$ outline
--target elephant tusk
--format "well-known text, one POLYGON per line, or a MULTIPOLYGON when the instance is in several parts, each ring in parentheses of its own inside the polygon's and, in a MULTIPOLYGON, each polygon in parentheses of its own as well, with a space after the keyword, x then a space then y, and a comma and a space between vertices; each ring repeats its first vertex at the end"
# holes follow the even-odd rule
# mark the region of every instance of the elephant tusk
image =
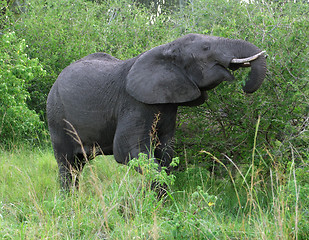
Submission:
POLYGON ((239 59, 235 58, 231 60, 231 63, 242 64, 243 64, 247 63, 256 59, 261 55, 267 51, 263 51, 250 57, 246 58, 239 59))

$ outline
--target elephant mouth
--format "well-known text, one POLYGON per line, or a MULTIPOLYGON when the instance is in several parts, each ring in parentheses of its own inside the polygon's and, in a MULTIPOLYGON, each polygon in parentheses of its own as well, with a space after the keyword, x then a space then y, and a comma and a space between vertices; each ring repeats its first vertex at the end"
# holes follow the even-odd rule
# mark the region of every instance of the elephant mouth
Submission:
MULTIPOLYGON (((250 71, 247 80, 244 85, 243 89, 245 93, 252 93, 256 91, 261 85, 266 75, 266 60, 265 51, 258 51, 260 52, 250 57, 239 59, 237 58, 233 58, 230 62, 228 68, 232 70, 237 70, 235 69, 241 68, 250 67, 250 71)), ((255 51, 258 50, 255 47, 255 51)))
POLYGON ((265 51, 262 51, 254 55, 247 58, 239 58, 241 59, 235 58, 231 59, 230 64, 229 62, 228 69, 234 71, 240 68, 246 68, 251 67, 251 62, 255 60, 261 55, 265 53, 265 51))
POLYGON ((202 90, 208 90, 212 89, 224 81, 230 82, 235 80, 235 77, 233 73, 234 71, 239 69, 240 68, 246 68, 250 67, 252 72, 252 70, 256 64, 257 63, 253 63, 260 57, 259 56, 266 52, 262 51, 252 56, 244 58, 240 58, 230 57, 230 59, 226 58, 223 61, 217 60, 216 63, 209 68, 208 69, 205 63, 201 62, 200 66, 203 77, 203 79, 207 79, 207 84, 200 86, 202 90))
POLYGON ((237 63, 230 63, 228 67, 229 70, 234 71, 239 69, 240 68, 246 68, 251 67, 251 63, 250 62, 246 62, 246 63, 239 64, 237 63))

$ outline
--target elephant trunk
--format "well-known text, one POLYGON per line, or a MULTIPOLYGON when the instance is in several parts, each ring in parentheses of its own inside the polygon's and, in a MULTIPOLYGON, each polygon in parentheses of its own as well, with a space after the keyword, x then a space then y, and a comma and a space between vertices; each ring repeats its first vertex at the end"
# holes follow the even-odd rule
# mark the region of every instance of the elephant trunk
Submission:
POLYGON ((256 91, 261 85, 266 75, 266 59, 264 54, 265 52, 260 50, 259 48, 249 42, 237 40, 233 40, 231 48, 233 52, 233 58, 230 63, 229 68, 234 69, 241 67, 251 67, 251 71, 250 71, 248 80, 243 88, 244 92, 248 93, 252 93, 256 91))

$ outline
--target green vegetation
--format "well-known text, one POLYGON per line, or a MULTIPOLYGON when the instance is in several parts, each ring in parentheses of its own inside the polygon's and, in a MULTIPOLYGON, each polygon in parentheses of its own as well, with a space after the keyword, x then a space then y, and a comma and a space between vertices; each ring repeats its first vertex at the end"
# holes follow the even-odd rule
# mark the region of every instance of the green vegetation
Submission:
MULTIPOLYGON (((118 0, 99 1, 71 0, 30 0, 26 1, 0 1, 0 239, 156 239, 309 239, 309 129, 308 4, 301 1, 253 1, 249 4, 239 0, 179 1, 166 1, 167 5, 152 4, 148 1, 118 0), (236 76, 238 83, 225 83, 209 92, 209 100, 201 106, 194 108, 180 108, 175 143, 180 162, 178 170, 169 178, 152 174, 138 175, 132 167, 118 165, 111 157, 98 157, 86 167, 82 177, 80 193, 65 198, 60 194, 57 179, 57 165, 46 137, 45 105, 48 92, 61 70, 72 62, 90 53, 101 51, 122 59, 129 58, 160 44, 165 43, 190 32, 248 40, 267 52, 268 71, 266 79, 262 86, 255 94, 248 96, 241 91, 241 82, 245 82, 247 70, 239 71, 236 76), (157 201, 155 195, 149 188, 150 180, 156 177, 167 182, 169 186, 166 201, 157 201)), ((141 155, 138 164, 146 157, 141 155)))
MULTIPOLYGON (((1 151, 0 160, 0 236, 4 239, 150 239, 289 239, 307 239, 308 231, 305 212, 302 208, 307 196, 302 196, 303 192, 295 177, 295 164, 286 169, 289 173, 285 175, 279 167, 270 169, 271 173, 271 185, 267 188, 267 180, 260 180, 258 169, 253 172, 253 189, 244 176, 231 180, 228 176, 224 179, 217 179, 206 170, 198 166, 192 166, 184 172, 175 172, 176 178, 174 185, 170 184, 173 179, 165 179, 169 186, 166 201, 157 201, 155 193, 150 190, 151 177, 139 175, 133 168, 117 164, 112 157, 98 157, 87 166, 82 176, 80 191, 65 197, 61 194, 55 177, 57 173, 57 165, 53 157, 51 148, 37 149, 22 148, 13 152, 1 151)), ((143 165, 144 155, 137 161, 143 165)))
POLYGON ((39 59, 30 59, 25 52, 26 47, 25 40, 18 40, 14 32, 10 32, 3 35, 0 40, 1 44, 0 49, 0 100, 1 104, 0 109, 0 144, 6 144, 26 140, 31 141, 35 140, 43 133, 44 129, 43 122, 41 122, 38 115, 34 110, 30 110, 26 102, 29 98, 29 94, 27 88, 35 78, 40 78, 44 76, 44 71, 38 60, 39 59))

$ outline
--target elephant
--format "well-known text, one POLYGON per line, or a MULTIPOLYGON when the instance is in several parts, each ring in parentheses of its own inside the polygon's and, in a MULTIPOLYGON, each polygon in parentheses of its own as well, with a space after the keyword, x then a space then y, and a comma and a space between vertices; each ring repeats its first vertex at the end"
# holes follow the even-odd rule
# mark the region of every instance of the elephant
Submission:
POLYGON ((173 157, 173 147, 172 140, 174 136, 177 110, 178 106, 197 106, 203 103, 207 98, 207 91, 211 90, 224 81, 231 81, 235 78, 231 72, 242 67, 251 67, 249 77, 243 88, 245 93, 253 93, 260 87, 266 75, 266 58, 265 53, 253 44, 247 41, 190 33, 171 42, 155 47, 135 57, 125 60, 120 60, 108 54, 100 52, 91 54, 67 66, 59 75, 48 94, 47 103, 47 117, 49 130, 54 153, 59 169, 59 178, 62 189, 69 190, 73 187, 78 188, 78 177, 88 160, 99 154, 112 155, 118 163, 127 164, 130 159, 137 158, 139 153, 144 153, 148 154, 152 146, 151 133, 156 116, 157 118, 155 127, 156 135, 156 145, 153 151, 153 161, 158 164, 158 172, 163 167, 170 171, 169 166, 173 157), (73 175, 74 171, 78 176, 73 175))

